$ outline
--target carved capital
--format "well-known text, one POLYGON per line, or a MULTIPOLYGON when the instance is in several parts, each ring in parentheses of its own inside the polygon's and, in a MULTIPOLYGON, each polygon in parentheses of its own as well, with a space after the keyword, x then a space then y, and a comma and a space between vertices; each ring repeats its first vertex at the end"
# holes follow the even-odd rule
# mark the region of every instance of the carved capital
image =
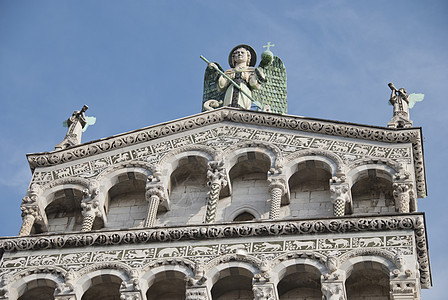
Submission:
POLYGON ((206 287, 187 287, 186 292, 186 300, 208 300, 208 295, 206 287))
POLYGON ((210 186, 214 185, 218 185, 221 187, 219 188, 224 188, 228 183, 226 172, 225 168, 223 167, 224 163, 223 161, 211 161, 208 163, 207 176, 207 184, 210 186))
POLYGON ((140 300, 142 299, 141 292, 137 291, 128 291, 124 292, 121 292, 120 295, 120 300, 140 300))
POLYGON ((164 186, 161 184, 147 184, 146 189, 145 197, 147 201, 155 201, 155 198, 156 196, 159 201, 159 202, 166 201, 167 199, 167 197, 164 186))
POLYGON ((254 299, 257 300, 275 300, 277 299, 274 287, 272 284, 254 284, 253 287, 254 299))
POLYGON ((415 279, 411 279, 413 280, 391 280, 390 284, 391 298, 393 300, 408 300, 421 299, 418 297, 419 293, 419 285, 417 280, 415 279))
POLYGON ((321 290, 326 300, 344 300, 346 299, 345 294, 345 290, 342 282, 322 282, 321 285, 321 290))
POLYGON ((36 205, 22 205, 20 209, 21 209, 22 213, 21 215, 22 217, 22 224, 21 228, 19 232, 19 236, 26 236, 30 234, 32 229, 35 222, 36 221, 40 221, 43 219, 42 218, 39 211, 39 207, 36 205))
POLYGON ((274 189, 279 189, 281 193, 282 197, 287 191, 287 185, 286 181, 283 177, 271 176, 267 179, 269 183, 269 192, 270 190, 271 194, 274 189))
MULTIPOLYGON (((82 213, 83 217, 83 221, 81 231, 88 231, 92 230, 93 224, 96 217, 100 217, 102 214, 100 209, 100 205, 98 200, 93 200, 89 197, 83 199, 83 202, 81 202, 82 213)), ((82 192, 84 192, 88 189, 86 189, 82 192)))
POLYGON ((330 193, 331 201, 334 203, 339 200, 340 201, 344 201, 342 202, 347 203, 351 202, 351 195, 350 188, 348 183, 340 183, 338 184, 331 184, 330 187, 330 193))
MULTIPOLYGON (((348 183, 333 183, 331 184, 330 185, 330 194, 331 200, 334 206, 334 215, 337 216, 343 216, 345 213, 345 207, 347 203, 351 203, 352 200, 350 187, 348 183)), ((332 181, 331 179, 330 182, 332 181)))

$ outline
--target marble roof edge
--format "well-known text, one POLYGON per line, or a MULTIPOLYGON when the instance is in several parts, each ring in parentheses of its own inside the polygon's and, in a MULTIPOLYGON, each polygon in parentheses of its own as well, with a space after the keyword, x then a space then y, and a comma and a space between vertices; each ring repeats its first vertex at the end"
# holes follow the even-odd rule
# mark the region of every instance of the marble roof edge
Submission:
MULTIPOLYGON (((412 143, 417 162, 424 167, 422 136, 422 127, 416 127, 397 129, 338 121, 320 119, 291 115, 265 112, 251 111, 228 107, 224 107, 215 110, 204 112, 189 116, 153 125, 74 146, 66 149, 48 152, 26 154, 30 168, 33 173, 36 167, 52 166, 103 153, 134 145, 209 125, 216 124, 226 121, 241 124, 247 124, 315 133, 332 136, 338 136, 390 143, 412 143)), ((424 173, 425 191, 421 196, 426 197, 426 177, 424 173)))

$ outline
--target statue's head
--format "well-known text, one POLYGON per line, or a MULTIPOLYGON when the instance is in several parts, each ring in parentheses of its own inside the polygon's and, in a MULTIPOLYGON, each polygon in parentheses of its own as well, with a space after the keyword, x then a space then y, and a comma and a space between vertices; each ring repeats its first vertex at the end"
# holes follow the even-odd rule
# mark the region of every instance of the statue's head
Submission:
POLYGON ((235 47, 234 47, 230 53, 229 56, 229 65, 233 68, 238 63, 245 63, 246 66, 255 66, 257 57, 256 58, 256 53, 254 49, 251 47, 247 45, 239 45, 235 47))

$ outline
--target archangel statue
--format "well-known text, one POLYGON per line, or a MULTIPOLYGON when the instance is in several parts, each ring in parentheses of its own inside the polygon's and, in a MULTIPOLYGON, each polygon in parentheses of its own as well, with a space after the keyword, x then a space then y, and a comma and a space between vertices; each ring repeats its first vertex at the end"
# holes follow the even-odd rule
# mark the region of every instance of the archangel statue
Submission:
POLYGON ((412 127, 413 123, 410 119, 409 113, 409 109, 413 108, 416 102, 422 101, 425 95, 421 94, 416 94, 414 93, 409 95, 404 88, 397 89, 392 83, 388 84, 392 92, 388 103, 394 107, 393 112, 393 116, 391 120, 388 124, 388 127, 393 128, 405 128, 412 127))
POLYGON ((67 119, 67 120, 63 122, 63 126, 68 128, 66 135, 62 142, 61 142, 55 146, 55 150, 65 149, 69 147, 77 145, 81 143, 81 139, 82 133, 86 130, 89 125, 93 125, 97 119, 94 117, 86 117, 84 112, 88 109, 88 105, 84 105, 80 111, 74 111, 71 117, 67 119))
POLYGON ((204 80, 203 103, 202 111, 209 110, 223 106, 230 106, 249 110, 254 107, 258 110, 269 111, 277 113, 287 113, 286 85, 286 72, 285 67, 281 60, 268 49, 273 46, 268 42, 267 50, 263 52, 261 61, 258 67, 255 67, 257 60, 257 55, 255 51, 251 46, 242 44, 235 47, 230 51, 229 58, 229 64, 231 68, 225 71, 218 63, 214 62, 211 63, 202 56, 200 57, 208 63, 205 73, 204 80))

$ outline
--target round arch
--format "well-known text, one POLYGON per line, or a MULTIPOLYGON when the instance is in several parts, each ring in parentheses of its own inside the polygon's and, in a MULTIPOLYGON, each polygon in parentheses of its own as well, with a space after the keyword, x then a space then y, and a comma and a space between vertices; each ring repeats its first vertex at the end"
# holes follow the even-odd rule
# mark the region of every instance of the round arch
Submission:
POLYGON ((316 161, 321 162, 322 168, 329 172, 332 176, 336 176, 340 171, 343 167, 343 163, 341 159, 332 153, 327 152, 322 150, 321 151, 308 150, 304 151, 299 151, 298 153, 288 156, 286 161, 283 167, 283 173, 288 181, 295 172, 295 167, 300 164, 309 161, 316 161))
POLYGON ((227 261, 227 262, 218 264, 207 271, 206 276, 208 279, 206 283, 208 290, 210 291, 213 298, 220 297, 217 299, 220 299, 222 295, 227 296, 233 293, 239 293, 248 294, 245 296, 253 297, 252 282, 255 274, 259 273, 259 269, 250 263, 241 261, 227 261))
POLYGON ((386 164, 379 163, 377 164, 367 163, 365 164, 356 166, 356 167, 349 169, 346 175, 348 182, 352 186, 361 179, 368 176, 368 170, 372 170, 376 171, 376 176, 387 180, 392 182, 393 176, 396 172, 396 170, 390 166, 386 164))
POLYGON ((84 269, 83 274, 74 282, 75 292, 78 299, 81 299, 84 294, 93 286, 97 284, 107 283, 111 282, 117 284, 121 284, 121 282, 125 282, 129 281, 129 274, 122 269, 114 269, 110 268, 106 265, 102 266, 99 263, 98 265, 84 269))
POLYGON ((190 145, 181 147, 169 152, 167 155, 163 157, 159 163, 160 166, 163 171, 162 176, 169 176, 177 168, 179 161, 183 158, 190 156, 196 156, 201 157, 207 160, 207 161, 211 161, 216 160, 216 151, 209 147, 202 145, 190 145))
POLYGON ((296 271, 308 271, 317 272, 321 275, 328 273, 327 267, 322 263, 316 259, 304 258, 295 258, 291 259, 285 260, 275 265, 270 272, 273 284, 277 285, 283 278, 296 271))
POLYGON ((8 292, 9 292, 9 299, 17 299, 30 290, 36 288, 52 288, 53 290, 60 284, 64 282, 63 278, 58 275, 50 273, 35 273, 30 275, 24 276, 10 284, 8 292))
POLYGON ((245 142, 236 144, 230 147, 224 152, 221 155, 224 162, 224 166, 228 173, 238 162, 239 158, 252 152, 269 161, 269 168, 277 168, 277 162, 281 156, 281 152, 276 146, 265 143, 253 142, 245 142))
POLYGON ((144 268, 145 271, 141 277, 140 284, 142 288, 142 293, 147 293, 151 286, 160 279, 165 279, 167 274, 170 274, 169 278, 174 278, 184 280, 189 277, 194 278, 194 273, 192 268, 186 265, 180 264, 166 264, 168 265, 163 265, 156 267, 144 268))

